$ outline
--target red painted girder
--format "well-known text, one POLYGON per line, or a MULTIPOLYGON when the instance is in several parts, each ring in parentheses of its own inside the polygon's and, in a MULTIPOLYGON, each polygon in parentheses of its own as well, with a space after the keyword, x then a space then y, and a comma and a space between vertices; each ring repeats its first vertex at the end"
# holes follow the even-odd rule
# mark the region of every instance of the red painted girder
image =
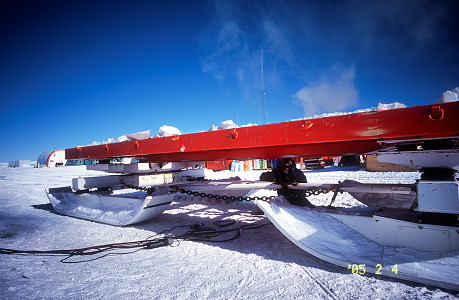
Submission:
POLYGON ((459 102, 438 104, 328 117, 222 130, 196 133, 134 141, 129 141, 102 145, 79 147, 66 149, 66 159, 98 159, 122 157, 132 157, 145 158, 151 161, 160 162, 185 161, 199 161, 229 159, 272 158, 291 155, 305 157, 355 155, 362 154, 381 149, 380 141, 439 138, 459 136, 459 102))

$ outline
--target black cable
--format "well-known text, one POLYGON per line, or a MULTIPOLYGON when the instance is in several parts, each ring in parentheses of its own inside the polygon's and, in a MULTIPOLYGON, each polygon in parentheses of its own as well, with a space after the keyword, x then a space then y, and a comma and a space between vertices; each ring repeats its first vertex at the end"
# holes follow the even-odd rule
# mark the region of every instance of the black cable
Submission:
POLYGON ((110 255, 116 255, 133 253, 143 249, 150 249, 173 244, 173 238, 170 236, 164 236, 166 237, 147 240, 101 245, 83 248, 66 250, 19 250, 0 248, 0 254, 10 254, 27 255, 50 256, 66 255, 67 257, 60 261, 64 263, 75 263, 95 260, 110 255), (138 248, 133 251, 117 253, 108 253, 93 259, 82 261, 72 262, 67 260, 75 256, 86 256, 99 254, 104 252, 122 249, 134 249, 138 248))
MULTIPOLYGON (((256 229, 267 225, 271 225, 273 223, 263 223, 265 224, 255 225, 249 224, 223 230, 211 227, 206 227, 202 224, 198 224, 191 226, 191 230, 188 230, 185 234, 179 235, 174 235, 176 239, 180 239, 194 241, 217 242, 226 242, 234 240, 241 236, 241 231, 245 229, 246 230, 256 229), (225 234, 233 234, 229 237, 217 239, 220 237, 225 236, 225 234)), ((223 220, 214 222, 214 225, 218 227, 224 227, 235 224, 237 221, 227 221, 223 220)))
POLYGON ((225 242, 234 240, 241 236, 241 231, 255 229, 268 225, 273 223, 266 223, 258 225, 250 224, 224 229, 221 228, 236 224, 236 220, 222 220, 213 222, 214 227, 207 227, 202 223, 185 226, 176 226, 170 229, 161 232, 144 240, 129 242, 117 243, 101 245, 83 248, 64 250, 20 250, 0 248, 0 254, 30 255, 47 256, 67 256, 59 262, 66 263, 77 263, 93 261, 111 255, 119 255, 130 254, 145 249, 151 249, 166 246, 178 246, 181 240, 212 242, 225 242), (89 256, 103 253, 105 254, 86 260, 70 261, 70 259, 79 256, 89 256), (184 228, 189 229, 182 233, 173 234, 173 232, 184 228), (118 250, 132 250, 133 251, 115 252, 111 252, 118 250))

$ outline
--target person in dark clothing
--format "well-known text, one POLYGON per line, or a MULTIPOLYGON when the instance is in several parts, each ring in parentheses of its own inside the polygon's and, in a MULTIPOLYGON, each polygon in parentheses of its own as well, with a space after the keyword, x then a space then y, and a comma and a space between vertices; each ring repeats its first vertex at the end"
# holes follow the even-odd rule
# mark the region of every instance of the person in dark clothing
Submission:
POLYGON ((266 172, 261 174, 260 179, 262 181, 270 181, 282 185, 282 188, 278 190, 278 195, 282 195, 290 204, 300 206, 306 206, 312 208, 316 207, 309 202, 305 195, 306 194, 304 190, 297 190, 289 189, 287 185, 295 185, 298 183, 306 183, 307 181, 306 177, 302 171, 297 169, 295 161, 289 158, 285 158, 280 160, 277 166, 270 172, 266 172))

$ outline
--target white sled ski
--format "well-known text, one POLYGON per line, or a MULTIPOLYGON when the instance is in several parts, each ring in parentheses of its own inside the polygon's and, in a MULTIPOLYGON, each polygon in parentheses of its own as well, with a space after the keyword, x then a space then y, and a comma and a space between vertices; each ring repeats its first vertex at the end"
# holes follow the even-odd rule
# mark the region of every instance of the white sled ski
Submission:
POLYGON ((269 202, 257 201, 258 205, 281 232, 299 247, 315 257, 348 269, 353 274, 363 274, 367 272, 379 275, 417 282, 453 290, 459 290, 459 243, 457 228, 431 225, 421 228, 408 222, 378 219, 371 216, 365 209, 346 214, 326 213, 315 210, 292 206, 284 199, 278 197, 269 202), (401 247, 400 245, 388 246, 381 243, 399 242, 402 244, 418 239, 420 247, 425 247, 424 251, 401 247), (457 251, 428 251, 428 248, 439 247, 434 243, 440 243, 445 250, 454 246, 457 251), (361 232, 371 232, 374 236, 372 240, 361 232), (385 221, 397 223, 379 225, 385 221))
POLYGON ((62 214, 117 226, 124 226, 139 223, 155 217, 161 214, 167 207, 171 203, 174 196, 168 193, 163 193, 159 190, 152 194, 143 193, 133 190, 120 193, 109 191, 103 191, 87 193, 74 193, 70 187, 62 187, 58 188, 51 188, 46 190, 49 199, 55 210, 62 214))

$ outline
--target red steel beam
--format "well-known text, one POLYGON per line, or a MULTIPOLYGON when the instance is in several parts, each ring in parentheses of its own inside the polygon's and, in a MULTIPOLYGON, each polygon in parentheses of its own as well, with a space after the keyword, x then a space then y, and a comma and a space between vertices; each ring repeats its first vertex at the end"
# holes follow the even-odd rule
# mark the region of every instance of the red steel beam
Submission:
POLYGON ((273 158, 288 156, 308 157, 354 155, 367 153, 383 148, 379 142, 390 140, 403 140, 459 137, 459 102, 447 103, 412 107, 303 120, 214 131, 196 133, 134 141, 129 141, 102 145, 79 147, 66 149, 66 159, 102 159, 122 157, 132 157, 143 158, 156 162, 197 161, 232 159, 273 158))

